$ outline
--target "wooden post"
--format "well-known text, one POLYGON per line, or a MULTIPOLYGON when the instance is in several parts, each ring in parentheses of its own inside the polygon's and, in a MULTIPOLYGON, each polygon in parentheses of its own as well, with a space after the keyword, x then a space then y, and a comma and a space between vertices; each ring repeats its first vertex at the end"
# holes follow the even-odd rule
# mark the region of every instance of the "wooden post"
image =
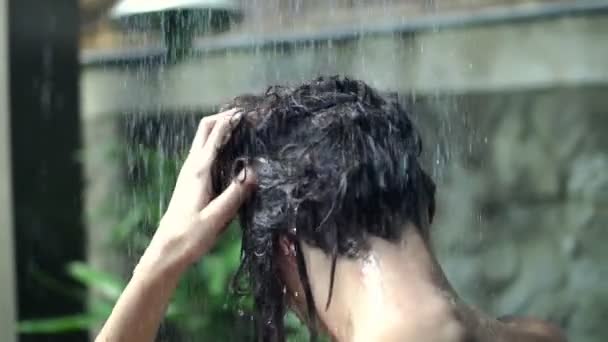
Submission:
POLYGON ((2 308, 2 315, 0 315, 0 341, 16 342, 15 323, 16 316, 15 309, 15 286, 13 236, 12 187, 10 147, 9 92, 9 81, 7 76, 9 68, 7 63, 8 51, 8 41, 7 4, 6 0, 0 0, 0 280, 0 308, 2 308))
MULTIPOLYGON (((13 213, 16 263, 18 319, 25 320, 56 317, 82 313, 85 308, 84 288, 66 274, 68 262, 84 260, 86 244, 83 216, 83 181, 80 157, 81 147, 81 120, 79 112, 79 82, 80 70, 78 54, 79 28, 78 0, 8 0, 9 47, 11 160, 13 192, 13 213)), ((87 340, 87 331, 60 334, 19 335, 20 342, 46 341, 79 342, 87 340)))

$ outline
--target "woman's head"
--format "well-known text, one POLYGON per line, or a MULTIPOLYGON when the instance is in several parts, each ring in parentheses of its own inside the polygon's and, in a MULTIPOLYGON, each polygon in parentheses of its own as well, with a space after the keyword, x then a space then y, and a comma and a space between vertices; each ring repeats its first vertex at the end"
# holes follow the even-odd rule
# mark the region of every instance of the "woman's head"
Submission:
MULTIPOLYGON (((247 165, 256 173, 257 190, 243 207, 240 216, 243 231, 242 262, 237 278, 245 275, 248 288, 254 296, 257 333, 261 340, 283 340, 284 291, 285 281, 279 274, 279 261, 285 249, 280 244, 288 240, 297 260, 295 271, 302 281, 310 321, 314 321, 315 312, 303 258, 299 250, 302 242, 320 249, 335 260, 339 257, 356 258, 366 253, 368 237, 373 236, 393 241, 399 239, 406 223, 413 223, 426 237, 429 222, 434 210, 434 184, 420 166, 418 158, 422 148, 419 136, 403 107, 394 99, 385 98, 361 81, 338 77, 322 77, 295 87, 270 87, 263 95, 238 97, 227 107, 235 107, 243 112, 244 116, 219 154, 214 173, 214 188, 218 192, 225 188, 232 177, 247 165)), ((330 293, 335 269, 331 270, 330 293)))

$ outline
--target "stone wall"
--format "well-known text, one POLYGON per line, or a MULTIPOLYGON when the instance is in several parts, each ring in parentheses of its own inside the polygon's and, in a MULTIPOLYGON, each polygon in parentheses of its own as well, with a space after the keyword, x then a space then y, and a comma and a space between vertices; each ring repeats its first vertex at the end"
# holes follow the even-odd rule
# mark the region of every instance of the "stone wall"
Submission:
POLYGON ((418 105, 416 117, 426 143, 426 161, 438 184, 438 217, 434 229, 434 240, 440 260, 453 284, 467 301, 496 315, 515 314, 531 315, 552 320, 566 329, 571 341, 584 342, 607 341, 608 327, 604 322, 608 317, 608 250, 605 245, 608 240, 608 171, 608 101, 605 87, 582 87, 510 93, 441 97, 418 105))

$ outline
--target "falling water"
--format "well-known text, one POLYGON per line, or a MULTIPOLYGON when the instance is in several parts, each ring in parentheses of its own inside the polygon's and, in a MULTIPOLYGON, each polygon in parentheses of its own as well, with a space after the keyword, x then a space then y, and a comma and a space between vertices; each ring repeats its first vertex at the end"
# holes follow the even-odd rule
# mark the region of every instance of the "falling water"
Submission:
MULTIPOLYGON (((197 120, 203 115, 213 113, 222 102, 241 93, 251 91, 259 92, 269 85, 302 81, 323 74, 344 74, 359 78, 386 92, 398 91, 425 135, 427 167, 441 185, 454 156, 466 151, 452 142, 455 138, 471 139, 463 128, 466 118, 454 118, 458 113, 458 100, 444 95, 431 84, 422 89, 412 81, 418 62, 439 53, 438 47, 425 46, 427 40, 386 28, 383 18, 408 23, 409 17, 396 17, 390 12, 394 2, 384 1, 379 5, 361 1, 318 1, 314 3, 294 0, 245 3, 238 16, 232 17, 222 33, 214 31, 209 20, 216 12, 212 11, 183 15, 169 14, 165 17, 147 16, 127 19, 126 41, 148 41, 154 51, 163 46, 168 49, 162 54, 125 67, 124 72, 135 76, 124 81, 123 91, 132 91, 133 87, 142 87, 141 97, 123 119, 123 134, 126 140, 127 179, 123 207, 139 213, 123 236, 133 264, 137 261, 164 210, 183 156, 193 135, 197 120), (205 67, 206 63, 219 65, 217 70, 205 67), (218 97, 205 96, 208 91, 218 97), (376 18, 370 23, 366 20, 370 17, 376 18)), ((193 270, 178 291, 175 306, 182 316, 179 320, 170 320, 163 332, 169 338, 220 336, 229 339, 236 337, 230 325, 222 330, 227 321, 247 330, 250 304, 230 296, 227 290, 228 282, 238 263, 238 232, 234 231, 210 257, 193 270)), ((436 5, 425 3, 419 10, 431 16, 436 12, 436 5)), ((430 25, 422 35, 431 35, 439 32, 438 25, 430 25)), ((287 321, 292 328, 303 329, 292 317, 287 321)), ((241 338, 248 333, 236 331, 241 338)))
MULTIPOLYGON (((268 85, 296 83, 324 74, 342 74, 361 79, 384 92, 397 92, 421 133, 424 144, 423 161, 438 185, 438 215, 433 229, 438 255, 451 281, 464 298, 495 314, 520 313, 550 316, 565 324, 572 321, 568 313, 541 299, 529 305, 524 299, 539 296, 547 289, 568 293, 566 272, 546 255, 577 265, 575 260, 553 251, 551 246, 560 242, 542 236, 561 223, 555 203, 571 208, 567 199, 568 166, 576 155, 576 146, 557 149, 542 144, 561 144, 548 127, 567 131, 541 112, 564 108, 545 101, 565 102, 559 96, 582 102, 573 111, 590 112, 584 93, 574 85, 560 91, 539 66, 528 66, 515 50, 516 43, 495 44, 495 40, 531 30, 541 35, 543 29, 504 20, 499 27, 487 23, 508 12, 473 11, 473 4, 435 1, 295 0, 201 1, 220 5, 205 10, 182 10, 128 18, 121 39, 125 54, 100 71, 91 67, 90 74, 113 75, 112 88, 90 95, 104 110, 116 113, 119 121, 113 134, 119 143, 119 168, 126 173, 117 207, 121 221, 114 236, 115 252, 128 250, 130 263, 136 263, 165 208, 176 176, 200 118, 217 111, 220 105, 238 94, 263 91, 268 85), (533 265, 544 270, 545 282, 535 280, 520 254, 537 256, 533 265), (543 162, 563 171, 546 171, 543 162), (544 211, 536 219, 529 207, 544 211), (527 240, 526 229, 538 230, 527 240), (487 26, 474 26, 475 19, 487 26), (546 306, 556 310, 545 313, 546 306)), ((212 336, 214 340, 229 340, 249 335, 251 299, 231 295, 227 288, 239 261, 239 227, 234 227, 217 249, 188 274, 170 310, 166 335, 183 340, 212 336)), ((597 165, 608 162, 604 153, 589 146, 590 157, 597 165)), ((573 135, 569 146, 596 141, 573 135)), ((299 335, 302 328, 291 315, 287 325, 299 335)), ((588 120, 606 121, 589 116, 588 120)))

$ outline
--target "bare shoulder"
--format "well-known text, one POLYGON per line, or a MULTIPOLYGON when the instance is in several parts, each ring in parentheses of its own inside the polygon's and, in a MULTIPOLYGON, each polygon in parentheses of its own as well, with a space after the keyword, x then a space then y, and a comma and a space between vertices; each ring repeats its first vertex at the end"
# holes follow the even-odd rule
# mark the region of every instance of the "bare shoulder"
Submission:
POLYGON ((498 319, 515 330, 530 337, 525 339, 525 341, 536 342, 568 342, 565 333, 556 325, 552 323, 538 319, 513 316, 505 316, 498 319))

